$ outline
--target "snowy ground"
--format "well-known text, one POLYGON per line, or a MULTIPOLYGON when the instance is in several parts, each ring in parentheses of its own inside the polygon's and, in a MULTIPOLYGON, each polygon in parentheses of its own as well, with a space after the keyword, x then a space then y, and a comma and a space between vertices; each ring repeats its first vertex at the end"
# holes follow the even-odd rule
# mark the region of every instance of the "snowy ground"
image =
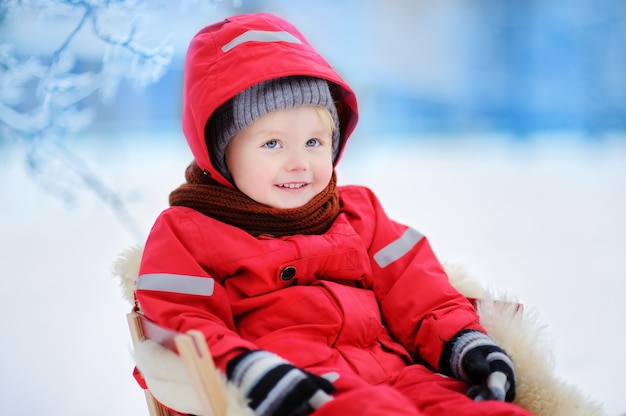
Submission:
MULTIPOLYGON (((608 416, 626 415, 626 397, 624 392, 626 321, 622 300, 626 286, 626 140, 607 140, 601 144, 551 138, 522 144, 508 140, 484 140, 434 139, 399 145, 371 140, 351 143, 338 171, 340 183, 364 183, 375 190, 392 217, 410 224, 428 236, 441 259, 464 264, 487 285, 517 295, 524 304, 538 310, 552 337, 557 375, 604 404, 608 416)), ((0 272, 3 284, 0 294, 2 337, 0 415, 147 415, 142 393, 131 376, 130 342, 124 316, 129 309, 109 269, 118 252, 136 242, 102 203, 88 193, 71 207, 36 186, 24 169, 21 148, 3 149, 0 155, 0 229, 0 272)), ((185 146, 134 137, 73 148, 115 189, 119 190, 145 234, 159 211, 165 206, 168 192, 182 181, 183 170, 190 158, 185 146)))

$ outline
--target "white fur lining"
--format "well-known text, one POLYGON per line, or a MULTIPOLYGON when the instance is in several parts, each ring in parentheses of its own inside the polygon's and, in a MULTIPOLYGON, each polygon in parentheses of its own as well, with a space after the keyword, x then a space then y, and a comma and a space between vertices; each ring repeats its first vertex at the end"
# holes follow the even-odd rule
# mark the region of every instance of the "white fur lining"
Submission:
POLYGON ((584 396, 578 388, 566 383, 554 374, 554 358, 551 348, 551 339, 544 326, 540 324, 538 312, 526 306, 520 309, 515 298, 502 295, 495 297, 492 293, 487 293, 476 303, 481 324, 496 341, 511 357, 516 367, 517 380, 517 396, 514 402, 539 416, 559 415, 576 416, 600 416, 605 414, 601 405, 584 396))
MULTIPOLYGON (((146 340, 137 345, 133 354, 137 367, 144 378, 151 393, 160 403, 181 413, 199 415, 203 414, 200 403, 195 393, 193 385, 182 360, 177 354, 150 340, 146 340)), ((254 412, 246 405, 246 400, 236 387, 226 381, 226 377, 218 371, 220 381, 228 397, 227 415, 232 416, 254 416, 254 412)))
POLYGON ((200 404, 195 394, 193 386, 182 361, 178 355, 173 352, 150 340, 145 340, 137 345, 133 355, 138 369, 144 378, 151 394, 161 403, 182 413, 201 415, 202 411, 200 404))

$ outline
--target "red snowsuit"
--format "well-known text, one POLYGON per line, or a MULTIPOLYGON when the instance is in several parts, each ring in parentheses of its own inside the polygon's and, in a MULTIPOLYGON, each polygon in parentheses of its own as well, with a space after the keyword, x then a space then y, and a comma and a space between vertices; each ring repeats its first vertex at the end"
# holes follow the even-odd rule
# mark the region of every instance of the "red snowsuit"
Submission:
MULTIPOLYGON (((339 374, 333 400, 316 411, 314 415, 438 415, 461 414, 466 415, 529 414, 512 404, 496 402, 475 403, 463 395, 468 385, 428 370, 437 368, 444 343, 458 331, 467 328, 482 330, 472 305, 452 287, 426 239, 419 232, 388 219, 374 195, 364 187, 339 187, 341 213, 324 235, 297 235, 279 238, 252 235, 185 207, 170 207, 159 216, 145 245, 136 296, 144 315, 161 325, 182 332, 196 328, 204 333, 217 366, 223 370, 229 360, 246 349, 264 349, 276 353, 300 367, 317 374, 333 371, 339 374)), ((184 132, 198 165, 226 186, 232 186, 212 167, 204 137, 204 126, 208 117, 219 105, 246 88, 261 81, 289 75, 308 75, 325 78, 337 85, 343 148, 357 121, 357 108, 354 93, 293 27, 272 15, 239 16, 205 28, 193 40, 188 51, 185 75, 183 122, 184 132)))

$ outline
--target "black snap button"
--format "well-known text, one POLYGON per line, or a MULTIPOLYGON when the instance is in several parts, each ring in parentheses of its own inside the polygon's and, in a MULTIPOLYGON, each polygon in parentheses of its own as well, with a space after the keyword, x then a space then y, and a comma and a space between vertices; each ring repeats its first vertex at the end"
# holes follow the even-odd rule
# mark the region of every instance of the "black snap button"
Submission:
POLYGON ((285 282, 289 281, 295 277, 296 273, 296 268, 293 266, 286 266, 280 273, 280 279, 285 282))

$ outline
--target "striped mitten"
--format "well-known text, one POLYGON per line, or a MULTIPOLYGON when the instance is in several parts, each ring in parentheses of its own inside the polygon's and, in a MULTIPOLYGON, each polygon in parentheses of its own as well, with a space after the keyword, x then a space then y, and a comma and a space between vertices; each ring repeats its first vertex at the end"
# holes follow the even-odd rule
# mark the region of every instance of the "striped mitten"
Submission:
POLYGON ((459 332, 449 341, 445 344, 440 361, 440 370, 445 374, 451 375, 467 382, 471 386, 467 393, 469 397, 477 401, 488 400, 513 401, 515 397, 515 372, 513 363, 505 351, 496 344, 488 335, 476 330, 465 330, 459 332))
POLYGON ((272 353, 262 350, 246 351, 233 359, 227 364, 227 378, 243 391, 244 395, 249 399, 248 405, 254 410, 257 415, 268 416, 301 416, 308 415, 332 398, 329 394, 335 390, 333 384, 328 380, 305 371, 298 368, 272 353))

